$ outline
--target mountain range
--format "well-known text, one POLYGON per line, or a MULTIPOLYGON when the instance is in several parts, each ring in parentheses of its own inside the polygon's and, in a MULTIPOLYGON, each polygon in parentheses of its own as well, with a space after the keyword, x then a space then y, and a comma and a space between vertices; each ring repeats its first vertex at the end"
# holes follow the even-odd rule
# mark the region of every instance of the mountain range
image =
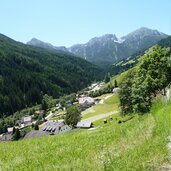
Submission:
POLYGON ((106 34, 100 37, 97 37, 93 38, 86 43, 84 44, 79 44, 71 46, 72 47, 67 48, 63 46, 60 47, 56 47, 48 43, 38 40, 34 38, 31 41, 27 42, 27 44, 53 50, 59 50, 67 52, 70 52, 82 58, 86 59, 86 60, 103 68, 105 68, 122 59, 126 58, 135 53, 144 49, 146 49, 160 41, 162 39, 167 37, 169 36, 156 30, 149 29, 149 28, 142 27, 120 38, 119 38, 114 34, 106 34))

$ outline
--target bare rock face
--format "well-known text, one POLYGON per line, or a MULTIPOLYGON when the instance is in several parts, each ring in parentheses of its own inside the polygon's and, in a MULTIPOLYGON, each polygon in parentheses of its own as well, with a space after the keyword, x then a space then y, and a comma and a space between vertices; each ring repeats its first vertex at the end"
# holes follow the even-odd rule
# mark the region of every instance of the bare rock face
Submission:
POLYGON ((116 62, 129 57, 131 55, 137 52, 148 48, 160 41, 162 39, 168 37, 167 35, 156 30, 153 30, 148 28, 142 27, 132 32, 127 35, 120 38, 119 38, 114 34, 106 34, 100 37, 95 37, 89 40, 87 43, 83 44, 77 44, 67 48, 63 46, 57 47, 52 45, 52 44, 41 41, 35 38, 34 38, 26 44, 30 45, 45 48, 51 50, 58 50, 66 52, 70 52, 82 58, 99 66, 104 68, 109 66, 116 62))
POLYGON ((87 60, 100 66, 102 66, 105 64, 111 65, 111 64, 120 60, 128 57, 138 51, 148 48, 153 45, 155 44, 162 39, 167 37, 167 35, 156 30, 149 29, 144 27, 138 29, 127 35, 120 38, 119 38, 114 34, 107 34, 100 37, 96 37, 92 39, 88 42, 84 44, 78 44, 70 47, 68 50, 73 53, 87 60))

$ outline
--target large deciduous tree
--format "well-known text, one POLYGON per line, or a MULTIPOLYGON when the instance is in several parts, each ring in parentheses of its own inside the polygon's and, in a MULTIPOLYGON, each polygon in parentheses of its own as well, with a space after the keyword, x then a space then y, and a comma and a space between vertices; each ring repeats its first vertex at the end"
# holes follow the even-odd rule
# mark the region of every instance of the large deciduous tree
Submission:
POLYGON ((156 93, 162 90, 163 89, 170 83, 171 79, 170 75, 171 73, 170 57, 169 52, 168 50, 157 45, 156 45, 151 48, 140 58, 140 62, 136 68, 135 66, 135 69, 136 73, 130 77, 128 76, 121 86, 120 98, 121 102, 121 106, 123 113, 133 112, 144 113, 148 112, 150 110, 152 99, 152 97, 156 95, 156 93))
POLYGON ((72 106, 68 108, 67 107, 67 112, 65 118, 65 120, 66 124, 71 125, 73 127, 75 127, 77 123, 81 120, 81 113, 77 106, 74 105, 72 106))

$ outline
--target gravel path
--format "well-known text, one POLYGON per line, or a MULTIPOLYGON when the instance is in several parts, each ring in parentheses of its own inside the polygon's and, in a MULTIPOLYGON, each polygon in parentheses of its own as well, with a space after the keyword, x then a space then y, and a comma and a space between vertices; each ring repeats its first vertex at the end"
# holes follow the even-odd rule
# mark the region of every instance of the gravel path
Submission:
POLYGON ((93 122, 101 119, 109 116, 120 112, 118 111, 114 110, 116 111, 109 112, 104 114, 100 114, 96 116, 91 117, 86 119, 81 120, 83 121, 88 121, 93 122))
POLYGON ((110 95, 109 95, 103 98, 103 99, 99 101, 99 104, 104 104, 104 100, 106 100, 114 95, 112 94, 110 95))

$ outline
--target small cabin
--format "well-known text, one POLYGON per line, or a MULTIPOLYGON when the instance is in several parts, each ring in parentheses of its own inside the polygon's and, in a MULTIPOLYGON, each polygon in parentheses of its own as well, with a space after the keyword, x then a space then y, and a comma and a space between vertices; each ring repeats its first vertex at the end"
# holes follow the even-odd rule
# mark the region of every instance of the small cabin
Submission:
POLYGON ((88 121, 82 121, 78 122, 76 127, 79 128, 91 128, 93 126, 92 122, 88 121))

